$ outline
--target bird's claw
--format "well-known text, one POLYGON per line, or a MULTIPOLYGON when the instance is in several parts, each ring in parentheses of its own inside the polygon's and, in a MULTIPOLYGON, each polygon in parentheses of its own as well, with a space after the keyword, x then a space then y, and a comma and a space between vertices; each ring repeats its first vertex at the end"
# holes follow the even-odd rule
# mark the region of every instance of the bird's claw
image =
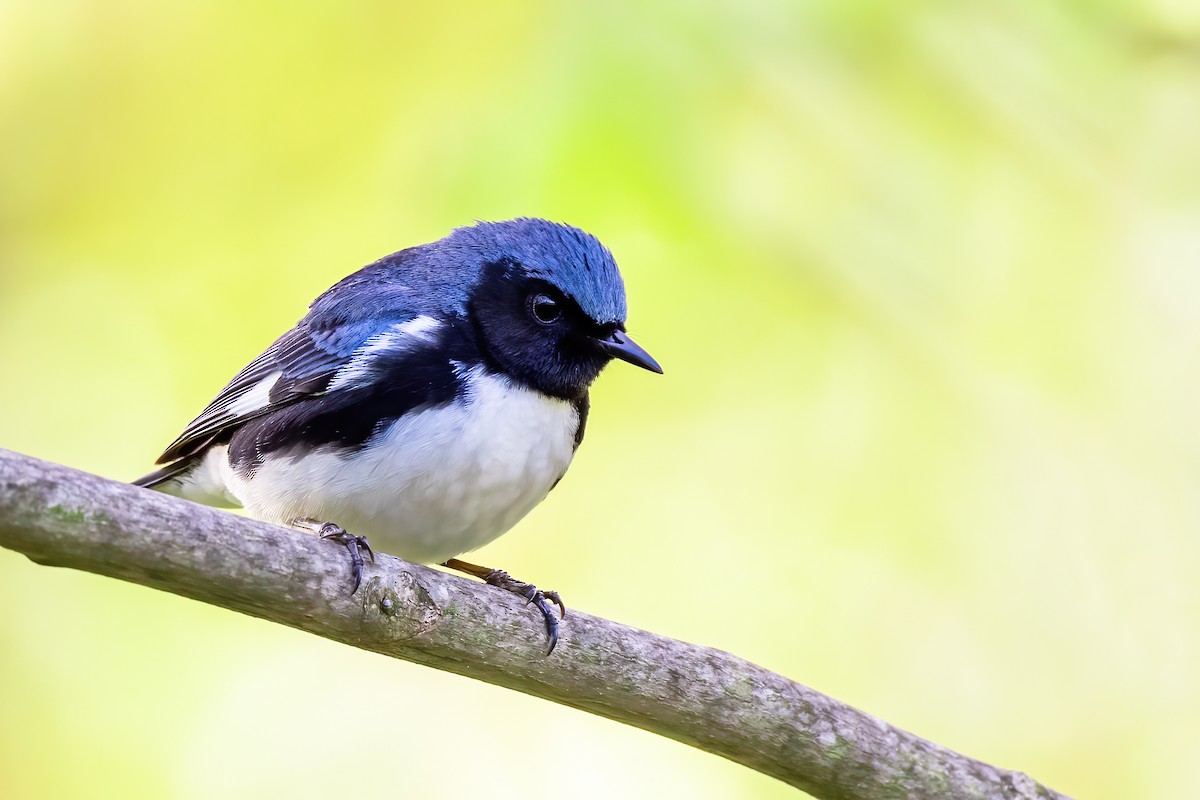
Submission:
POLYGON ((323 523, 318 530, 320 538, 337 542, 345 546, 350 554, 352 571, 352 583, 351 596, 357 591, 361 583, 364 561, 360 551, 364 549, 374 564, 375 559, 373 551, 365 537, 352 535, 339 526, 333 523, 323 523))
POLYGON ((549 656, 555 649, 558 639, 559 622, 547 600, 551 601, 558 606, 562 617, 567 615, 565 606, 558 592, 553 590, 540 590, 535 585, 515 580, 505 570, 492 570, 484 576, 484 581, 488 584, 516 594, 526 599, 526 605, 534 604, 542 614, 549 643, 546 655, 549 656))
POLYGON ((545 599, 552 602, 557 605, 560 611, 560 616, 565 618, 567 615, 567 611, 559 593, 554 590, 546 590, 542 592, 545 599))

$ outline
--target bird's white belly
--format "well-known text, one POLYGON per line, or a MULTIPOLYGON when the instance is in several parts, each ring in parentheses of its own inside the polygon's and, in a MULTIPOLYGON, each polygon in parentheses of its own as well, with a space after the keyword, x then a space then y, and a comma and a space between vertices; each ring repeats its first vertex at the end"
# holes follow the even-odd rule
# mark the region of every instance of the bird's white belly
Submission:
POLYGON ((509 529, 543 499, 570 464, 579 414, 573 404, 513 384, 508 379, 471 371, 466 402, 407 414, 361 451, 324 448, 293 456, 271 455, 252 476, 241 476, 227 467, 223 470, 228 490, 253 516, 284 523, 300 517, 336 523, 353 534, 367 536, 374 547, 412 561, 435 563, 484 545, 509 529))

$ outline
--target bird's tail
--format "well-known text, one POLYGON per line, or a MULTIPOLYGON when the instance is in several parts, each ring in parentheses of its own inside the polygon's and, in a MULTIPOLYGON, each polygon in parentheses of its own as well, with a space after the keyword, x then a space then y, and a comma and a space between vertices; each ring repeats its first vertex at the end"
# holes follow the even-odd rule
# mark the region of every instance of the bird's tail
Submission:
POLYGON ((131 482, 133 485, 148 488, 154 488, 189 471, 195 464, 195 459, 187 458, 177 461, 139 478, 131 482))

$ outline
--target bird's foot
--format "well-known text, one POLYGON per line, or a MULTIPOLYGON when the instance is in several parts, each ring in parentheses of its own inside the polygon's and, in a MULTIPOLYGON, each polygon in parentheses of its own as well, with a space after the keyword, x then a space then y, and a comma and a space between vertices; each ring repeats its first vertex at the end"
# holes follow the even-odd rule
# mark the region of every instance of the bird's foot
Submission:
POLYGON ((373 564, 375 560, 373 551, 366 537, 352 535, 340 526, 334 523, 326 522, 319 522, 307 519, 293 520, 294 525, 314 532, 322 538, 336 542, 345 546, 349 553, 351 560, 352 582, 351 596, 357 591, 361 583, 364 561, 361 553, 365 550, 373 564))
POLYGON ((450 559, 442 565, 466 573, 481 579, 487 584, 513 593, 525 599, 527 604, 533 604, 542 614, 549 643, 546 655, 549 656, 555 649, 558 639, 559 621, 552 609, 550 603, 557 605, 562 617, 567 617, 565 605, 557 591, 539 589, 533 584, 516 580, 503 570, 482 567, 455 559, 450 559))
POLYGON ((543 616, 549 643, 547 655, 553 652, 558 640, 558 621, 547 600, 557 605, 562 617, 566 616, 565 606, 558 592, 553 590, 541 590, 532 584, 519 581, 513 578, 504 570, 492 569, 482 578, 487 584, 513 593, 524 598, 527 604, 535 605, 543 616))
POLYGON ((350 594, 354 594, 360 586, 364 564, 360 550, 365 550, 373 564, 375 557, 366 537, 352 535, 339 526, 333 523, 323 523, 318 532, 321 538, 333 541, 344 545, 350 553, 353 585, 350 594))

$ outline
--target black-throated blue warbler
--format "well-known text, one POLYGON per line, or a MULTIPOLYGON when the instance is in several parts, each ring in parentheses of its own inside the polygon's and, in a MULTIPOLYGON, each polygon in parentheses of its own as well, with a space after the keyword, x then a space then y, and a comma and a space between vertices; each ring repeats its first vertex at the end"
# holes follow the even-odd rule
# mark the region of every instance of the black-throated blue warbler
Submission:
POLYGON ((307 529, 346 545, 351 555, 353 591, 359 587, 368 541, 407 560, 453 567, 525 597, 542 611, 552 652, 559 626, 546 598, 565 608, 556 592, 544 592, 503 572, 458 561, 455 556, 484 545, 508 530, 542 500, 563 476, 583 438, 589 408, 588 387, 614 357, 661 374, 660 365, 625 333, 626 301, 622 279, 611 253, 594 237, 574 227, 527 218, 460 228, 439 241, 391 254, 342 280, 315 300, 306 316, 241 371, 160 457, 161 468, 134 483, 211 505, 240 506, 257 518, 307 529))

